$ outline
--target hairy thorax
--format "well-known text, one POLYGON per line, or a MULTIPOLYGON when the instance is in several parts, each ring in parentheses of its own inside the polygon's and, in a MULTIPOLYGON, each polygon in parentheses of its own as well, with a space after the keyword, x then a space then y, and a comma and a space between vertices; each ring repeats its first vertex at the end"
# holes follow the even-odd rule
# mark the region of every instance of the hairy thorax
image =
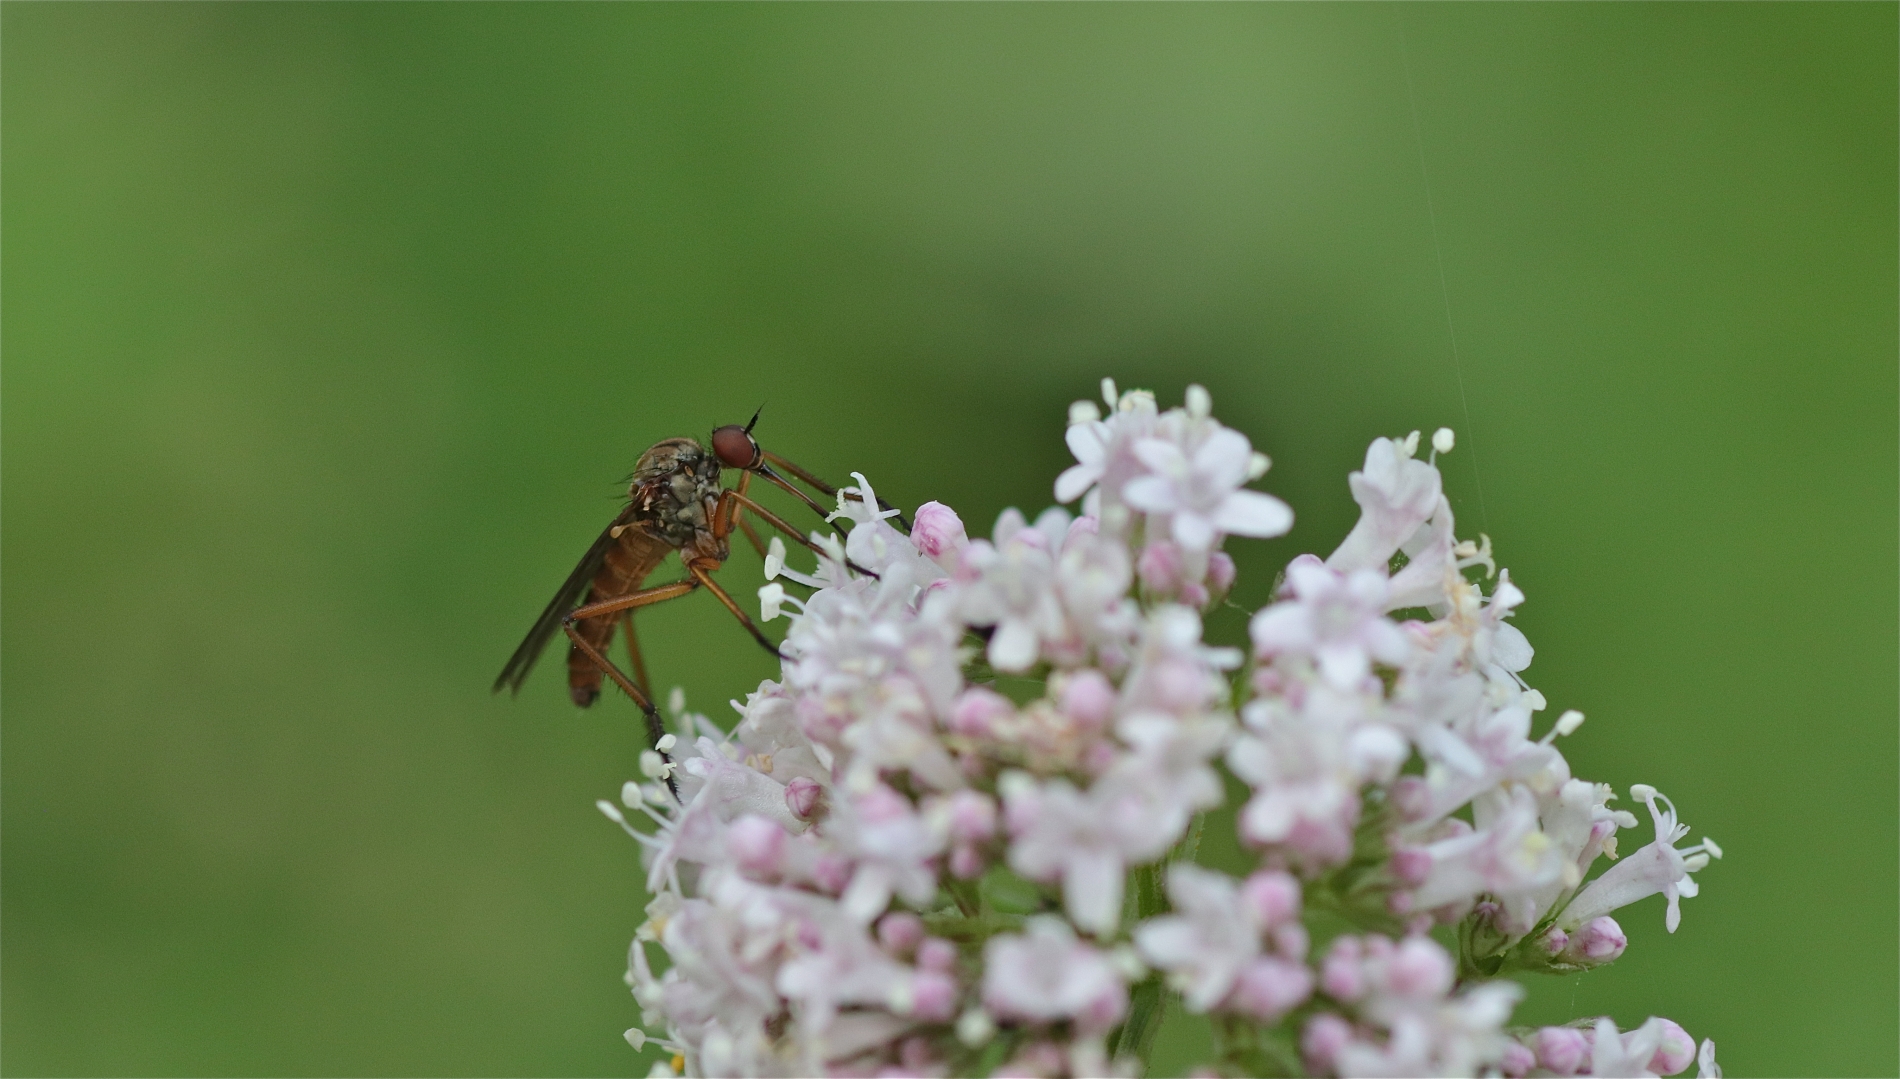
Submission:
POLYGON ((659 442, 641 456, 631 480, 629 494, 636 518, 647 532, 682 552, 683 557, 710 556, 723 560, 727 555, 726 544, 714 538, 710 520, 720 493, 720 461, 691 438, 676 438, 659 442))

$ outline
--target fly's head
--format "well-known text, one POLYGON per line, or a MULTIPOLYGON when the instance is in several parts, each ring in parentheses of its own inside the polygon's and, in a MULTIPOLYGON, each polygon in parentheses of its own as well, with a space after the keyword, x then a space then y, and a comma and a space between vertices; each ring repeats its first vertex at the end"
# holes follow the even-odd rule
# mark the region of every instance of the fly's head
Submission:
POLYGON ((720 493, 721 461, 692 438, 673 438, 657 443, 641 456, 630 481, 629 496, 637 516, 654 533, 676 547, 684 547, 710 528, 710 515, 720 493))

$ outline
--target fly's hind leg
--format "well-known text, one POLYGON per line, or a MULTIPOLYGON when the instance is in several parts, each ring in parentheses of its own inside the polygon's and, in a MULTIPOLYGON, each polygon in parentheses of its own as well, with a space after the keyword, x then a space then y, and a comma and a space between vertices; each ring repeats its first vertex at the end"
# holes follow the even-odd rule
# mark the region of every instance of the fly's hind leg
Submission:
POLYGON ((626 640, 627 651, 634 679, 641 689, 651 697, 652 691, 652 683, 645 666, 635 633, 633 609, 622 612, 621 621, 626 640))
MULTIPOLYGON (((645 717, 649 744, 668 764, 672 758, 659 746, 666 733, 663 720, 649 697, 614 664, 581 636, 574 626, 574 621, 571 616, 563 622, 562 628, 574 646, 591 660, 635 702, 645 717)), ((664 780, 677 802, 679 794, 676 782, 669 773, 664 780)))
MULTIPOLYGON (((631 612, 636 608, 683 596, 701 587, 699 579, 689 579, 669 585, 641 590, 608 600, 585 605, 569 613, 562 621, 562 628, 574 648, 585 656, 637 704, 644 715, 649 744, 669 764, 671 759, 659 745, 666 732, 664 722, 644 686, 649 685, 643 661, 632 633, 631 612), (626 619, 630 658, 639 677, 640 685, 630 678, 579 633, 575 625, 583 619, 616 616, 626 619)), ((678 793, 677 784, 670 774, 666 778, 667 786, 677 801, 678 793)))

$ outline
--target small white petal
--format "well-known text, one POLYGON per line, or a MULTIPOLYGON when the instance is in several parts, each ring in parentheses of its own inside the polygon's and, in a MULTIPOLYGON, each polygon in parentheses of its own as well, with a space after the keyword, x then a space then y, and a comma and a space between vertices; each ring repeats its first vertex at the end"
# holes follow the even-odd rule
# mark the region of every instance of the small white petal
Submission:
POLYGON ((1211 412, 1211 396, 1205 388, 1197 384, 1192 384, 1187 387, 1185 398, 1185 406, 1189 415, 1195 419, 1205 419, 1211 412))
POLYGON ((1150 475, 1135 478, 1125 485, 1121 496, 1130 506, 1148 513, 1164 513, 1173 511, 1179 505, 1175 486, 1168 480, 1160 476, 1150 475))
POLYGON ((1039 652, 1037 636, 1028 623, 1020 620, 1011 620, 1002 623, 997 628, 988 646, 988 657, 992 666, 999 671, 1016 672, 1026 670, 1034 664, 1039 652))
POLYGON ((1220 531, 1231 534, 1259 538, 1267 538, 1284 534, 1291 528, 1294 518, 1292 510, 1281 499, 1259 492, 1242 490, 1231 493, 1222 502, 1215 514, 1214 524, 1220 531))
POLYGON ((1184 548, 1196 551, 1204 551, 1213 545, 1217 530, 1212 520, 1198 513, 1190 512, 1179 512, 1173 518, 1173 537, 1184 548))

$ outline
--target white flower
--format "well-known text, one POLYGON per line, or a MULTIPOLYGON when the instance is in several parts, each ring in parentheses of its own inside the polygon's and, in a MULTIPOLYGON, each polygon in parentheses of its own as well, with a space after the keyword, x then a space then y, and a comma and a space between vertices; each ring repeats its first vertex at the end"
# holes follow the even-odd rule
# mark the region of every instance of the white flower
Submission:
POLYGON ((1029 920, 1024 935, 1006 934, 991 938, 984 948, 983 1000, 987 1008, 996 1015, 1042 1023, 1071 1018, 1082 1026, 1103 1031, 1120 1019, 1127 1006, 1126 988, 1114 964, 1101 952, 1079 940, 1060 918, 1041 916, 1029 920))
POLYGON ((1190 552, 1205 552, 1215 545, 1221 533, 1267 538, 1283 534, 1292 526, 1293 514, 1283 501, 1266 494, 1242 489, 1254 456, 1249 440, 1235 431, 1219 427, 1189 453, 1174 442, 1152 437, 1135 442, 1134 454, 1150 473, 1130 480, 1121 492, 1129 506, 1169 520, 1173 539, 1190 552))
POLYGON ((1183 993, 1189 1011, 1206 1012, 1229 994, 1242 970, 1260 954, 1262 926, 1251 905, 1243 900, 1238 883, 1226 875, 1186 863, 1171 864, 1166 886, 1175 914, 1152 919, 1135 928, 1135 943, 1143 958, 1155 966, 1171 972, 1170 984, 1183 993))
POLYGON ((957 615, 972 626, 994 626, 987 650, 989 662, 998 671, 1019 672, 1033 667, 1047 642, 1060 644, 1072 636, 1056 587, 1054 549, 1040 530, 1025 528, 1007 530, 999 523, 997 542, 975 541, 963 550, 956 600, 957 615))
POLYGON ((1112 934, 1121 912, 1125 867, 1158 858, 1178 839, 1189 818, 1163 775, 1136 770, 1111 774, 1081 793, 1066 779, 1056 778, 1039 784, 1023 773, 1007 773, 999 787, 1004 797, 1006 822, 1013 837, 1007 857, 1011 868, 1036 881, 1062 880, 1066 911, 1078 927, 1097 934, 1112 934))
POLYGON ((1410 643, 1396 625, 1386 618, 1387 581, 1381 573, 1364 568, 1345 575, 1308 556, 1301 556, 1287 566, 1287 587, 1294 599, 1263 609, 1253 617, 1249 629, 1257 654, 1266 657, 1295 652, 1315 658, 1321 675, 1340 690, 1352 690, 1370 673, 1372 661, 1398 667, 1410 654, 1410 643))
POLYGON ((1385 438, 1375 439, 1368 448, 1363 469, 1349 475, 1351 493, 1363 512, 1351 532, 1326 561, 1333 568, 1344 573, 1363 568, 1383 569, 1394 553, 1430 518, 1440 502, 1440 477, 1433 465, 1413 459, 1417 437, 1416 431, 1404 443, 1385 438))
POLYGON ((1568 930, 1660 891, 1667 897, 1666 928, 1673 934, 1680 922, 1679 897, 1694 897, 1700 890, 1690 874, 1706 867, 1710 859, 1721 857, 1721 849, 1706 837, 1702 843, 1679 850, 1673 845, 1688 834, 1689 827, 1679 824, 1673 803, 1649 786, 1639 784, 1632 788, 1632 795, 1649 806, 1656 829, 1656 838, 1640 850, 1627 856, 1591 883, 1565 908, 1559 925, 1568 930))

